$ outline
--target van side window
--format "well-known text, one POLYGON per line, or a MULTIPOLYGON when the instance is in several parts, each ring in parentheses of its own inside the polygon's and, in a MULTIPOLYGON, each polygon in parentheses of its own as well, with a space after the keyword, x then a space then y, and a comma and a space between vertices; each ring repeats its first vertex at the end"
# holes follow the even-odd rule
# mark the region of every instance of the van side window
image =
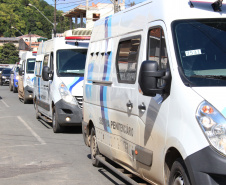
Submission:
POLYGON ((116 66, 118 78, 119 83, 135 83, 137 71, 137 66, 138 58, 140 43, 140 38, 136 37, 129 40, 119 42, 119 49, 117 55, 116 62, 116 66))
MULTIPOLYGON (((158 64, 158 68, 159 70, 169 68, 168 60, 168 56, 167 51, 165 39, 163 30, 161 29, 163 28, 154 28, 149 31, 149 37, 148 54, 148 60, 156 61, 158 64)), ((158 87, 162 86, 164 82, 163 80, 158 80, 158 87)))
POLYGON ((53 52, 51 52, 50 59, 50 69, 53 70, 54 69, 53 66, 53 52))
POLYGON ((36 76, 40 77, 41 75, 41 61, 36 61, 36 76))
POLYGON ((46 55, 44 56, 43 67, 45 66, 48 66, 49 55, 46 55))

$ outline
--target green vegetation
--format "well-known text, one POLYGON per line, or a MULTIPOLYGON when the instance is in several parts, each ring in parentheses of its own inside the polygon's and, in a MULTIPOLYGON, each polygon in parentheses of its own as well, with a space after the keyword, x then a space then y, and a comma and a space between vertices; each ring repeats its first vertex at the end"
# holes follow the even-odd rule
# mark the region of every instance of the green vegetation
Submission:
POLYGON ((12 43, 7 43, 2 46, 4 47, 0 47, 0 63, 9 64, 14 64, 19 61, 19 52, 16 48, 16 46, 12 43))
MULTIPOLYGON (((52 31, 53 25, 46 20, 34 7, 28 6, 29 2, 30 3, 35 6, 52 22, 54 22, 54 7, 49 5, 46 1, 42 0, 0 0, 0 37, 13 37, 22 35, 15 29, 18 29, 21 33, 26 34, 30 33, 33 34, 37 34, 44 37, 51 38, 52 31), (17 28, 12 30, 12 27, 17 28)), ((58 25, 57 26, 57 33, 61 33, 65 31, 65 30, 69 30, 69 20, 62 16, 63 11, 57 11, 56 17, 58 25)))

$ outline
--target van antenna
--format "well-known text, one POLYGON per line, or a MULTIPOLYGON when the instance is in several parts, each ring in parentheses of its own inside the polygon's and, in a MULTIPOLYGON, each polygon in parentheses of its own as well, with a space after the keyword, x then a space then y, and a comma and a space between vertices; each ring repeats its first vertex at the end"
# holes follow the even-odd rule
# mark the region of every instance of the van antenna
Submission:
POLYGON ((222 11, 220 7, 222 7, 222 4, 223 0, 218 0, 216 1, 212 4, 211 5, 214 11, 217 12, 221 12, 222 11))

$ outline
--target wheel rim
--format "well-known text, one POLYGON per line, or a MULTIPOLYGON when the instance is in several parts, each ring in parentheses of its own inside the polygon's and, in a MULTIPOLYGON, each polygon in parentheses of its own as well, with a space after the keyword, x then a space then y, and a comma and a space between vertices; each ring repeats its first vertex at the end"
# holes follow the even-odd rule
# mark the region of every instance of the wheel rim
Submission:
POLYGON ((174 177, 174 180, 173 185, 184 185, 183 175, 179 172, 177 172, 174 177))
POLYGON ((94 135, 93 134, 92 141, 92 147, 91 145, 92 153, 92 158, 95 159, 97 148, 96 140, 96 136, 94 135))

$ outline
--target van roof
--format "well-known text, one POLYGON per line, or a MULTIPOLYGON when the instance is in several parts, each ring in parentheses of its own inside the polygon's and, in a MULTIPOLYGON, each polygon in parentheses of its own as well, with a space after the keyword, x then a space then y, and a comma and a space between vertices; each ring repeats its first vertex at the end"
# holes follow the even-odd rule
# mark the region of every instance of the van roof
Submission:
POLYGON ((110 37, 114 37, 136 31, 142 30, 147 27, 147 23, 155 21, 162 20, 166 25, 170 25, 174 20, 187 19, 192 19, 215 18, 226 18, 226 4, 224 3, 221 8, 223 10, 220 12, 215 12, 212 7, 211 4, 217 0, 202 0, 196 1, 190 0, 192 1, 186 0, 149 0, 119 12, 111 16, 99 20, 95 22, 94 28, 92 33, 91 42, 100 40, 105 39, 105 20, 111 21, 111 28, 107 28, 111 31, 110 37), (191 5, 192 2, 193 8, 191 5))
POLYGON ((36 58, 36 57, 33 53, 32 51, 28 51, 24 53, 23 52, 21 59, 21 60, 25 60, 29 58, 36 58))
POLYGON ((52 51, 62 49, 77 49, 88 48, 88 46, 89 40, 81 40, 77 41, 73 40, 67 40, 67 37, 62 37, 58 38, 54 38, 50 40, 43 42, 40 44, 37 52, 38 56, 39 54, 50 53, 52 51), (86 43, 83 45, 76 45, 75 42, 82 43, 86 43), (74 41, 74 45, 73 43, 74 41), (71 43, 68 43, 69 42, 71 43))

